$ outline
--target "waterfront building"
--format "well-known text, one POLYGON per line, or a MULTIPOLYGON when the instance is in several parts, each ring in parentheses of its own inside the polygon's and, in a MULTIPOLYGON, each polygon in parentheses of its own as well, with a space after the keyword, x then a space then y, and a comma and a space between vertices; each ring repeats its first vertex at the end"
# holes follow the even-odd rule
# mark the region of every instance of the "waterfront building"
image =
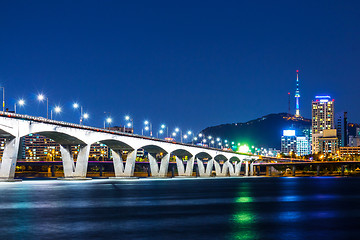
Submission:
POLYGON ((60 147, 55 141, 46 137, 42 136, 38 134, 29 134, 21 139, 21 143, 20 147, 21 155, 20 155, 22 159, 33 161, 52 161, 57 160, 61 158, 60 147))
POLYGON ((339 142, 338 141, 339 147, 343 147, 348 145, 348 139, 349 141, 348 132, 348 127, 347 116, 347 112, 341 112, 336 114, 336 120, 335 122, 337 131, 337 135, 339 142))
MULTIPOLYGON (((358 127, 356 127, 355 130, 355 136, 353 135, 349 135, 348 144, 349 147, 355 147, 360 146, 360 128, 358 127)), ((354 127, 353 124, 350 124, 351 127, 354 127)))
POLYGON ((296 154, 300 156, 303 156, 311 154, 311 147, 310 138, 306 136, 297 136, 296 139, 296 154))
POLYGON ((351 147, 356 147, 360 146, 360 137, 350 135, 349 137, 349 141, 348 146, 351 147))
POLYGON ((360 155, 360 146, 356 146, 358 147, 340 147, 339 150, 341 156, 350 155, 360 155))
POLYGON ((337 135, 336 131, 334 121, 334 100, 331 100, 330 96, 316 96, 312 103, 312 152, 313 154, 331 151, 331 153, 335 153, 337 148, 337 135), (335 131, 328 131, 324 134, 324 130, 335 130, 335 131))
MULTIPOLYGON (((51 139, 41 135, 37 134, 30 134, 21 138, 19 159, 30 161, 57 161, 61 159, 60 145, 51 139)), ((108 147, 104 144, 98 142, 93 144, 92 144, 90 148, 89 159, 94 160, 106 160, 110 158, 109 151, 108 147)), ((5 138, 0 138, 0 156, 2 156, 4 150, 5 142, 5 138)), ((75 160, 79 151, 79 146, 72 146, 72 152, 75 160)))
POLYGON ((337 130, 335 129, 325 129, 320 137, 317 138, 318 143, 317 147, 320 153, 331 154, 331 153, 334 154, 336 153, 338 149, 338 145, 337 130))
POLYGON ((296 140, 295 130, 283 130, 283 134, 281 138, 281 152, 285 154, 285 155, 289 155, 293 153, 295 154, 297 145, 296 140))

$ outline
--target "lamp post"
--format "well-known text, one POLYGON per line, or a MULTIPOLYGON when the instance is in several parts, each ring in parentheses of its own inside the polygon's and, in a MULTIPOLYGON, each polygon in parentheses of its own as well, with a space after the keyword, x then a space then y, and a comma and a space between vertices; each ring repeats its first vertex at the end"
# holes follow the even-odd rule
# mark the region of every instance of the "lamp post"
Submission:
POLYGON ((166 129, 166 137, 169 137, 168 132, 168 128, 164 123, 163 125, 162 123, 161 128, 164 132, 165 127, 166 129))
POLYGON ((163 131, 165 130, 161 129, 157 132, 157 138, 159 138, 159 133, 161 135, 165 132, 163 131))
POLYGON ((144 135, 144 131, 143 130, 145 129, 145 131, 150 131, 150 137, 152 137, 152 125, 149 121, 145 120, 147 121, 144 121, 145 128, 143 128, 142 131, 142 135, 144 135))
POLYGON ((112 122, 112 118, 111 117, 107 117, 105 121, 104 122, 104 129, 106 129, 106 123, 108 123, 109 128, 110 126, 110 125, 112 122))
POLYGON ((83 119, 88 119, 89 118, 89 114, 88 113, 84 113, 83 115, 83 119))
POLYGON ((19 104, 19 106, 23 106, 25 103, 26 102, 22 99, 21 99, 17 102, 15 102, 14 107, 14 112, 17 113, 17 104, 19 104))
POLYGON ((3 102, 2 104, 3 110, 1 111, 5 111, 5 88, 4 87, 0 87, 2 90, 3 96, 3 100, 2 98, 3 102))
POLYGON ((184 140, 185 138, 185 142, 188 137, 188 135, 186 133, 183 137, 184 140))
POLYGON ((80 125, 82 125, 83 119, 83 108, 81 105, 80 107, 78 103, 74 103, 73 106, 74 109, 76 109, 80 108, 80 125))
POLYGON ((129 127, 132 127, 132 131, 134 134, 134 129, 133 118, 132 118, 128 115, 126 115, 125 118, 126 121, 130 121, 131 123, 132 124, 127 123, 128 128, 129 127))
POLYGON ((174 129, 176 130, 175 131, 176 133, 180 132, 180 138, 182 144, 182 137, 183 139, 182 132, 178 127, 174 129))
MULTIPOLYGON (((46 96, 46 103, 47 101, 46 110, 47 114, 46 117, 48 120, 49 116, 49 108, 48 103, 48 99, 46 96)), ((39 94, 37 97, 37 98, 41 103, 45 98, 45 96, 43 94, 39 94)))
MULTIPOLYGON (((61 107, 57 106, 54 108, 55 113, 60 113, 62 111, 61 107)), ((51 108, 51 121, 53 118, 53 112, 51 108)))
POLYGON ((189 130, 187 133, 188 136, 192 138, 191 139, 192 143, 191 141, 192 145, 193 143, 194 138, 193 140, 194 136, 193 132, 189 130), (192 136, 193 137, 191 137, 191 136, 192 136))

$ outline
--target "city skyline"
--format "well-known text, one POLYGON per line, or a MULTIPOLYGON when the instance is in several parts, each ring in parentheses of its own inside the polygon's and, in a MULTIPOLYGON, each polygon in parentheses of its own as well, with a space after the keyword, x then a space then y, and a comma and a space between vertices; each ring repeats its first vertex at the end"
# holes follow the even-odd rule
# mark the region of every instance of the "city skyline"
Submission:
POLYGON ((138 3, 138 4, 78 2, 67 5, 39 1, 31 4, 20 5, 8 2, 1 8, 1 20, 2 36, 0 42, 5 47, 0 56, 0 84, 6 88, 6 103, 10 110, 17 99, 24 98, 33 101, 22 110, 25 114, 31 108, 35 115, 45 116, 44 105, 35 102, 38 92, 48 96, 50 106, 61 104, 64 109, 60 119, 66 121, 77 122, 78 118, 71 108, 75 100, 89 112, 90 117, 87 123, 93 126, 102 126, 106 113, 111 113, 116 125, 124 124, 123 117, 129 114, 134 120, 135 130, 146 120, 158 125, 165 123, 170 126, 185 128, 198 132, 206 127, 226 123, 244 122, 272 113, 287 112, 288 104, 287 93, 292 92, 291 110, 294 114, 293 94, 295 90, 294 71, 298 68, 301 74, 301 115, 310 119, 311 99, 316 95, 331 95, 336 101, 337 111, 348 111, 349 122, 360 122, 360 113, 356 112, 352 103, 356 102, 358 85, 356 68, 359 58, 357 44, 359 37, 358 28, 359 18, 353 5, 323 2, 283 3, 280 8, 265 2, 261 4, 231 2, 227 5, 218 6, 215 2, 209 2, 207 6, 185 2, 179 5, 138 3), (197 14, 201 8, 201 17, 197 14))

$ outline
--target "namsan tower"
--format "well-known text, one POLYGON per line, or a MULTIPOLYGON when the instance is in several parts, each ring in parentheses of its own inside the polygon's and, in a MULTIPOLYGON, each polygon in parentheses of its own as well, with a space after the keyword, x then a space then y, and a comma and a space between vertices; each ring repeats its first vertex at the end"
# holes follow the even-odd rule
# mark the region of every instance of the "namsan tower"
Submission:
POLYGON ((295 117, 301 117, 300 113, 299 100, 300 96, 299 85, 299 70, 296 70, 297 77, 296 84, 295 101, 296 99, 296 108, 295 117))

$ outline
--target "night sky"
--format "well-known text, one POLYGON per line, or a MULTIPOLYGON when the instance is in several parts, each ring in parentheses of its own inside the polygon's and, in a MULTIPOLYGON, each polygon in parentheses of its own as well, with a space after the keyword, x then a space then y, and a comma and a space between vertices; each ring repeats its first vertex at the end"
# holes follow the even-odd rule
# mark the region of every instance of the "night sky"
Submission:
MULTIPOLYGON (((186 130, 199 131, 206 127, 219 124, 248 121, 271 113, 288 112, 288 91, 293 98, 295 91, 296 69, 300 70, 301 115, 311 118, 311 101, 315 95, 326 94, 335 99, 335 111, 348 111, 349 122, 360 122, 359 99, 360 83, 359 79, 360 49, 360 1, 197 1, 177 1, 98 1, 9 1, 0 0, 0 85, 5 87, 6 104, 12 111, 14 102, 23 97, 27 104, 17 112, 33 115, 46 116, 46 104, 36 101, 36 94, 42 93, 48 97, 50 106, 61 105, 63 110, 55 119, 78 122, 80 112, 72 110, 72 102, 77 101, 91 117, 85 124, 101 127, 106 116, 111 115, 115 125, 125 125, 124 116, 129 113, 134 119, 136 133, 140 133, 145 119, 151 121, 155 132, 162 123, 168 124, 170 132, 176 127, 186 130)), ((294 114, 295 102, 292 98, 291 109, 294 114)))

